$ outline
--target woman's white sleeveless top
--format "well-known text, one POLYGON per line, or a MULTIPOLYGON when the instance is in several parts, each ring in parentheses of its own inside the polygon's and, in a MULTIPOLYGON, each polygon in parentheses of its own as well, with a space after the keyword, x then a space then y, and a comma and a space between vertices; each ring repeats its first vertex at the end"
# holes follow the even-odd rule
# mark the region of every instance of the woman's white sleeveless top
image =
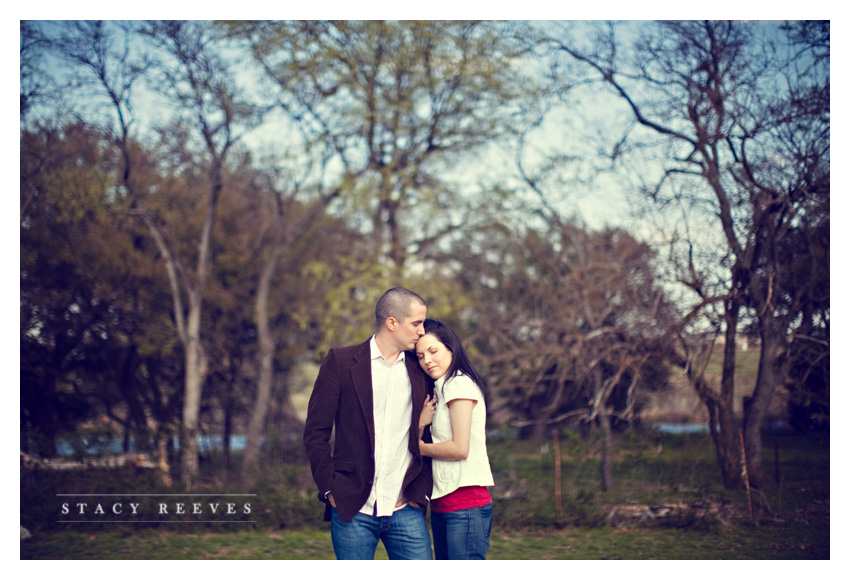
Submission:
POLYGON ((485 429, 486 419, 486 408, 484 399, 481 391, 472 379, 464 374, 460 373, 446 382, 445 376, 435 381, 435 391, 438 398, 438 402, 431 428, 433 442, 438 443, 451 440, 452 434, 448 403, 456 399, 468 399, 476 401, 472 415, 469 453, 467 459, 450 461, 433 459, 433 486, 432 499, 440 498, 463 486, 493 486, 494 482, 487 453, 485 429))

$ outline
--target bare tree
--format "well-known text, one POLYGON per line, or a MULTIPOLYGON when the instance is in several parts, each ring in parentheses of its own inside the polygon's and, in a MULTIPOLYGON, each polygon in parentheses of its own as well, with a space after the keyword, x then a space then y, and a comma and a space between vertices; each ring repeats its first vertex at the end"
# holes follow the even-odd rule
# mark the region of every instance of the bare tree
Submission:
POLYGON ((20 20, 20 117, 22 124, 28 118, 34 107, 57 98, 60 92, 55 80, 46 70, 44 63, 46 57, 49 53, 50 41, 34 21, 20 20))
POLYGON ((531 430, 533 436, 544 437, 553 425, 570 424, 601 433, 602 484, 605 491, 613 488, 614 433, 617 426, 630 425, 638 418, 642 394, 667 383, 663 363, 666 346, 665 322, 673 319, 672 310, 654 276, 651 250, 624 231, 615 229, 593 232, 550 213, 546 226, 518 235, 502 226, 468 236, 464 244, 455 248, 454 258, 459 261, 459 278, 482 309, 474 319, 474 340, 485 361, 486 375, 494 400, 488 408, 496 419, 531 430))
MULTIPOLYGON (((636 168, 646 184, 647 199, 660 203, 655 210, 676 206, 693 227, 698 217, 713 216, 717 238, 678 235, 686 244, 681 256, 681 280, 696 296, 695 312, 711 304, 722 304, 722 326, 726 341, 720 391, 698 389, 712 417, 710 424, 726 486, 741 485, 733 403, 736 338, 745 319, 752 320, 762 346, 754 395, 745 402, 743 426, 751 484, 764 483, 760 432, 776 387, 785 379, 789 351, 800 338, 799 316, 806 285, 782 286, 787 268, 779 250, 785 239, 810 217, 810 202, 829 196, 829 23, 794 24, 782 27, 740 22, 662 22, 641 28, 632 46, 621 46, 615 26, 603 27, 586 42, 567 34, 551 39, 553 49, 581 66, 626 105, 631 117, 610 156, 618 162, 640 153, 654 153, 664 172, 653 183, 648 163, 636 168), (694 249, 719 244, 724 253, 709 264, 694 258, 694 249)), ((829 265, 813 260, 806 278, 816 284, 823 278, 815 273, 829 265)))

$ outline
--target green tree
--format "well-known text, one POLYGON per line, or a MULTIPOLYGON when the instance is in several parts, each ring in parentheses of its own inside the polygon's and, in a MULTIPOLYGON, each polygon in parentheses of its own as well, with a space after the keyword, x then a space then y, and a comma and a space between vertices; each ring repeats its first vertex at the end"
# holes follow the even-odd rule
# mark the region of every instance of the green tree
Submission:
POLYGON ((530 84, 514 65, 525 49, 512 38, 523 35, 524 25, 493 22, 441 21, 279 21, 227 23, 231 36, 248 41, 256 59, 279 90, 279 105, 302 126, 309 143, 319 143, 331 154, 336 173, 326 175, 344 189, 340 202, 346 204, 374 240, 373 259, 385 264, 396 284, 402 280, 408 255, 430 239, 459 227, 465 219, 447 220, 446 209, 461 210, 458 191, 449 184, 445 170, 495 140, 507 133, 530 84), (432 216, 427 222, 413 218, 413 224, 404 222, 413 207, 432 216))
MULTIPOLYGON (((261 211, 256 214, 260 234, 262 264, 257 281, 254 302, 254 322, 257 333, 259 371, 256 382, 256 396, 248 423, 245 455, 246 475, 257 467, 260 450, 260 438, 265 426, 273 388, 275 359, 281 356, 291 356, 291 353, 279 353, 277 345, 287 345, 287 341, 275 340, 272 323, 277 313, 281 305, 287 305, 289 318, 307 320, 309 309, 297 315, 298 309, 306 306, 304 301, 281 301, 279 292, 272 301, 272 294, 276 280, 282 277, 280 270, 286 271, 302 269, 304 260, 315 259, 315 248, 327 249, 320 239, 323 227, 327 227, 324 212, 327 207, 339 194, 339 188, 326 192, 319 188, 313 191, 306 203, 298 200, 303 180, 286 171, 287 178, 281 179, 279 172, 268 171, 264 174, 261 211), (311 251, 307 251, 303 242, 309 238, 311 251)), ((290 401, 288 390, 283 390, 283 415, 290 422, 295 422, 295 414, 290 401)))
POLYGON ((92 147, 83 128, 69 128, 70 137, 66 138, 57 130, 46 129, 39 133, 24 132, 21 137, 21 413, 22 446, 42 454, 54 455, 57 435, 73 429, 76 422, 95 412, 84 398, 68 385, 67 379, 87 335, 102 318, 107 305, 93 289, 96 274, 81 267, 78 252, 94 253, 91 243, 79 244, 88 236, 86 215, 98 211, 97 195, 106 189, 105 178, 93 169, 84 173, 73 170, 74 161, 87 158, 94 165, 102 161, 96 147, 92 147), (62 147, 73 139, 85 147, 62 147), (48 141, 55 146, 50 150, 43 145, 48 141), (35 447, 28 446, 31 438, 35 438, 35 447))
POLYGON ((131 436, 140 447, 160 436, 164 442, 179 420, 175 412, 179 391, 169 387, 177 377, 173 341, 169 340, 169 312, 162 306, 168 286, 138 223, 126 219, 126 199, 114 193, 121 167, 119 151, 111 147, 109 138, 93 128, 76 123, 59 129, 48 127, 23 131, 21 141, 21 425, 24 448, 44 454, 54 454, 56 438, 72 434, 84 420, 120 426, 127 448, 131 436))
POLYGON ((245 156, 240 164, 227 173, 229 186, 222 198, 220 226, 214 234, 212 252, 216 257, 207 291, 208 319, 205 334, 210 337, 210 396, 219 400, 226 446, 235 421, 245 425, 246 443, 243 476, 249 483, 261 468, 261 443, 268 430, 269 416, 273 417, 277 427, 288 435, 299 434, 303 428, 290 399, 289 374, 298 362, 311 354, 326 333, 347 323, 343 319, 326 330, 317 321, 324 318, 326 296, 330 290, 314 272, 335 270, 338 261, 362 243, 344 223, 324 215, 325 200, 317 193, 312 204, 298 202, 297 187, 284 192, 277 190, 278 181, 274 172, 255 168, 251 157, 245 156))
MULTIPOLYGON (((308 287, 302 279, 295 284, 290 272, 309 272, 319 250, 333 257, 327 245, 340 237, 322 228, 339 228, 342 224, 325 219, 322 211, 339 192, 314 187, 305 194, 298 185, 288 189, 272 170, 258 172, 247 155, 233 156, 239 128, 250 127, 258 118, 255 108, 239 98, 237 83, 228 76, 227 63, 217 52, 221 48, 207 24, 191 22, 108 23, 101 21, 73 21, 52 27, 50 41, 59 56, 72 66, 73 88, 81 98, 74 101, 80 116, 106 136, 102 145, 115 151, 120 164, 115 194, 126 201, 124 209, 144 223, 160 258, 159 266, 170 282, 172 319, 185 359, 179 379, 184 382, 184 424, 194 425, 195 432, 218 424, 212 417, 222 417, 225 436, 251 407, 250 448, 257 451, 260 433, 271 399, 273 384, 284 416, 293 416, 283 377, 273 383, 273 366, 284 371, 296 355, 312 342, 293 340, 293 324, 314 334, 324 288, 311 284, 311 293, 291 291, 282 281, 300 289, 308 287), (151 82, 172 107, 163 127, 151 132, 151 119, 136 119, 137 90, 143 80, 151 82), (222 198, 228 206, 222 225, 216 228, 222 198), (152 144, 145 150, 137 140, 146 136, 152 144), (199 388, 209 381, 209 396, 205 398, 199 388), (245 400, 244 392, 257 393, 255 401, 245 400), (298 297, 299 301, 277 300, 281 296, 298 297), (281 315, 281 307, 292 308, 287 316, 281 315), (253 372, 254 360, 261 372, 253 372)), ((183 444, 186 462, 198 455, 183 444)), ((193 466, 183 466, 190 486, 193 466)), ((131 356, 124 367, 131 368, 139 362, 131 356)), ((162 375, 141 366, 150 378, 162 375)), ((148 351, 150 345, 131 344, 135 348, 148 351)), ((340 247, 348 250, 353 244, 343 241, 340 247)), ((102 399, 104 404, 115 406, 113 399, 102 399)), ((96 362, 89 371, 97 376, 96 362)))

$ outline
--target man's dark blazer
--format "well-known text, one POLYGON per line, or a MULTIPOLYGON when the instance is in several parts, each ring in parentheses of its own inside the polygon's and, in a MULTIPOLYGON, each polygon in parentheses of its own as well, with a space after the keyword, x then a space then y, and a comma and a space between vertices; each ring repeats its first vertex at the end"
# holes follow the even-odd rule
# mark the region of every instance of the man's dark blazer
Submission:
MULTIPOLYGON (((326 504, 325 521, 330 520, 330 504, 326 497, 328 490, 332 493, 341 521, 348 521, 356 515, 367 500, 372 487, 375 469, 375 435, 371 370, 370 340, 361 344, 330 350, 320 368, 309 403, 303 439, 315 482, 319 491, 319 499, 326 504), (333 450, 330 437, 335 427, 333 450)), ((403 480, 403 497, 426 509, 432 490, 431 458, 422 458, 419 448, 418 424, 425 397, 431 383, 420 367, 415 353, 407 351, 404 357, 412 388, 412 412, 408 446, 412 454, 412 460, 403 480)))

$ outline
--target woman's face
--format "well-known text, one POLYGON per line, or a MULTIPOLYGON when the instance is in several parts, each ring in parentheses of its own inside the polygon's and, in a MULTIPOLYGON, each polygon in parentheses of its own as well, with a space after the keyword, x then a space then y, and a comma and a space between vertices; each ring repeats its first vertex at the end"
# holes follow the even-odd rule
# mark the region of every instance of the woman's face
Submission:
POLYGON ((453 358, 452 352, 433 334, 426 334, 420 338, 416 344, 416 351, 421 368, 433 379, 438 379, 447 373, 451 365, 453 358))

